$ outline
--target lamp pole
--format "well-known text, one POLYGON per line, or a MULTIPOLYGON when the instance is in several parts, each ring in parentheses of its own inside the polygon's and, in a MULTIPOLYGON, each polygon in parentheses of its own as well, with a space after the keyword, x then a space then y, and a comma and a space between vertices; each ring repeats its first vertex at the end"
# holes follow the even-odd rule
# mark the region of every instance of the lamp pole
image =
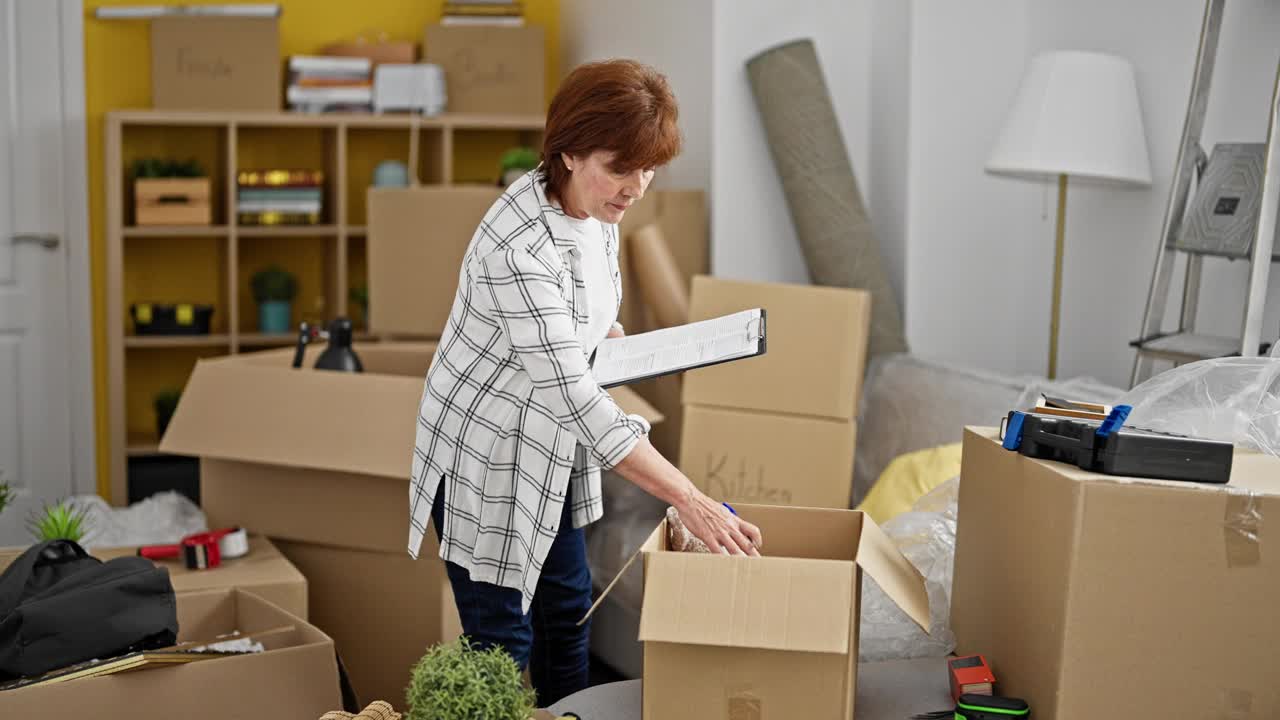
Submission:
POLYGON ((1049 346, 1049 353, 1047 377, 1055 380, 1057 372, 1058 344, 1062 287, 1062 271, 1064 251, 1065 223, 1067 195, 1067 175, 1062 173, 1058 175, 1058 194, 1052 299, 1049 346))

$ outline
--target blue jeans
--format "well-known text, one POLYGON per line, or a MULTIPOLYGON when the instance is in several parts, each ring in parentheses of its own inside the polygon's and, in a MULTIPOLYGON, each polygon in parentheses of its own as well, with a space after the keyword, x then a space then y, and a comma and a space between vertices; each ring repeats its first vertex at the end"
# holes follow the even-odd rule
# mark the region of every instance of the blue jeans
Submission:
MULTIPOLYGON (((577 626, 592 604, 590 569, 587 562, 584 532, 572 526, 570 497, 566 496, 558 533, 545 560, 529 613, 522 613, 522 596, 520 591, 470 579, 467 570, 451 562, 445 563, 464 633, 476 645, 483 648, 498 646, 504 648, 522 670, 528 667, 539 707, 546 707, 588 686, 589 666, 589 622, 577 626)), ((436 493, 432 517, 438 540, 442 533, 444 483, 436 493)))

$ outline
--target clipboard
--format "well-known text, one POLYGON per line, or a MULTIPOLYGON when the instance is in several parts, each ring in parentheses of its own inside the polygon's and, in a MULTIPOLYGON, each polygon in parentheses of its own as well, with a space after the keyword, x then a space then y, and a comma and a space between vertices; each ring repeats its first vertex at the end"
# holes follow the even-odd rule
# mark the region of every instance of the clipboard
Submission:
POLYGON ((601 388, 610 388, 692 370, 761 356, 767 353, 767 311, 763 308, 754 308, 706 320, 621 338, 609 338, 602 342, 589 360, 601 388))

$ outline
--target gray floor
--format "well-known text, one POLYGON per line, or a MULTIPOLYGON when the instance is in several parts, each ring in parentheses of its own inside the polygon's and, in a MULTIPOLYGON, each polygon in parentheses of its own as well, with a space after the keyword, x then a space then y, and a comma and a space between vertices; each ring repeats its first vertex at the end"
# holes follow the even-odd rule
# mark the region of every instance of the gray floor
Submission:
MULTIPOLYGON (((905 720, 915 714, 948 709, 953 706, 950 695, 944 658, 927 659, 859 664, 856 710, 857 720, 905 720)), ((553 713, 574 712, 584 720, 641 720, 641 680, 631 680, 595 686, 565 699, 550 708, 553 713)))

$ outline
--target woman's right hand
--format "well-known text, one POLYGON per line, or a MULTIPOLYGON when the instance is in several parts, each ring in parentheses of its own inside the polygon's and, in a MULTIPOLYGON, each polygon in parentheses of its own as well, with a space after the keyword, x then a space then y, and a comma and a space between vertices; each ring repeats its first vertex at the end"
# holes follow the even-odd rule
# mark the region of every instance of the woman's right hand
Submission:
POLYGON ((688 477, 663 457, 652 445, 647 437, 641 437, 631 452, 613 469, 620 475, 652 495, 675 508, 685 526, 713 552, 757 556, 762 545, 762 536, 759 528, 741 519, 721 504, 700 491, 688 477))
POLYGON ((714 553, 760 556, 758 548, 762 546, 762 537, 759 528, 730 512, 726 507, 693 487, 687 500, 676 508, 681 521, 692 534, 700 539, 714 553))

